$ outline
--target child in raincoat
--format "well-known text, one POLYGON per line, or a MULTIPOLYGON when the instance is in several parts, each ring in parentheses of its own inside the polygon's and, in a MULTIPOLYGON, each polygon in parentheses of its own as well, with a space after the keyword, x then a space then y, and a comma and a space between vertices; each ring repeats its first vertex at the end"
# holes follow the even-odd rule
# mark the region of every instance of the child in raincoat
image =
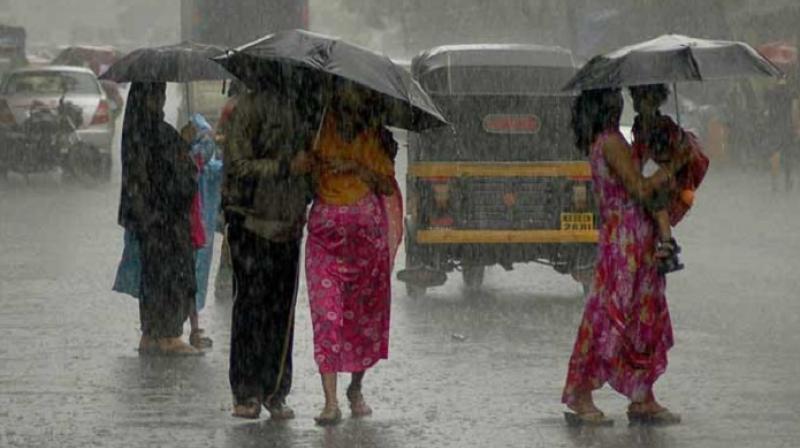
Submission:
POLYGON ((212 340, 203 335, 204 330, 199 327, 199 313, 204 307, 207 294, 209 276, 212 260, 217 216, 221 201, 222 161, 218 156, 218 148, 215 142, 215 134, 213 128, 201 114, 194 114, 190 119, 194 132, 192 143, 192 154, 198 165, 200 174, 199 179, 199 191, 202 205, 201 210, 201 215, 205 237, 205 244, 196 252, 196 277, 197 281, 196 306, 195 312, 190 314, 190 320, 192 331, 190 338, 190 343, 204 347, 211 346, 212 340))

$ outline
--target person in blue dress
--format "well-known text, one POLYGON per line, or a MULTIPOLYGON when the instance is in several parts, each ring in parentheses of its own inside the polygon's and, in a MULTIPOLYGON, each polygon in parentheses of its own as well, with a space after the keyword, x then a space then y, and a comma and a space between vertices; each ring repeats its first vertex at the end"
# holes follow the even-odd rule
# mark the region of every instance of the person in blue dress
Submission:
POLYGON ((200 348, 209 348, 212 344, 212 340, 206 336, 204 330, 199 325, 199 312, 204 308, 208 289, 209 275, 212 263, 216 223, 221 200, 222 166, 222 161, 219 155, 213 128, 201 114, 194 114, 190 120, 194 133, 192 141, 192 154, 200 167, 199 188, 202 204, 202 219, 205 232, 205 245, 196 252, 196 274, 197 286, 195 308, 190 315, 191 332, 190 337, 190 343, 194 346, 200 348))

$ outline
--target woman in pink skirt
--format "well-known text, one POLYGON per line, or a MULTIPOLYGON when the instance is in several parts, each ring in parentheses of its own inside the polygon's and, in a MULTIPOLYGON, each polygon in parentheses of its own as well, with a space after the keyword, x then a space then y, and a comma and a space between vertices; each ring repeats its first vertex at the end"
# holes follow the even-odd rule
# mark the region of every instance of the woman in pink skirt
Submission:
POLYGON ((346 391, 353 417, 366 416, 372 412, 362 395, 362 383, 366 370, 388 356, 390 321, 390 283, 392 259, 399 240, 397 208, 399 193, 394 176, 393 141, 382 128, 368 124, 360 105, 365 103, 354 90, 345 88, 338 90, 324 119, 314 154, 315 199, 309 216, 306 249, 306 270, 314 335, 314 355, 321 374, 326 406, 316 420, 321 425, 335 424, 342 418, 337 399, 337 372, 352 373, 352 381, 346 391))
POLYGON ((578 147, 588 153, 601 222, 594 281, 588 297, 570 361, 562 400, 571 411, 566 414, 568 422, 586 424, 607 424, 611 422, 593 402, 593 391, 607 383, 630 400, 628 415, 632 421, 676 423, 680 418, 660 405, 655 398, 652 386, 667 367, 667 351, 673 346, 673 335, 665 293, 665 277, 658 272, 658 263, 655 256, 657 224, 641 203, 651 197, 656 189, 669 182, 686 161, 687 154, 682 151, 650 178, 642 177, 642 161, 637 158, 618 129, 624 100, 618 89, 584 91, 577 100, 573 112, 573 125, 578 147))

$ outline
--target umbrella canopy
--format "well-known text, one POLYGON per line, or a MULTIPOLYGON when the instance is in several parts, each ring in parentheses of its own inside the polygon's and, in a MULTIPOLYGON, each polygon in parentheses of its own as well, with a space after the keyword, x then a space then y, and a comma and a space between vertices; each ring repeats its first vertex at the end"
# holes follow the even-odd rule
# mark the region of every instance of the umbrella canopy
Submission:
POLYGON ((119 82, 187 82, 205 80, 220 80, 229 79, 233 76, 210 59, 225 53, 221 47, 186 41, 176 45, 143 48, 135 50, 114 63, 99 79, 119 82))
POLYGON ((268 89, 279 83, 282 76, 295 76, 298 70, 315 78, 319 85, 330 85, 325 82, 336 78, 351 81, 361 87, 378 94, 379 104, 375 105, 384 113, 384 125, 413 130, 419 130, 448 124, 433 102, 406 70, 396 65, 386 56, 332 37, 300 30, 293 30, 272 34, 238 48, 215 60, 251 88, 258 89, 268 89))
POLYGON ((585 90, 602 88, 689 81, 700 81, 753 76, 781 77, 782 73, 776 66, 763 57, 753 48, 743 42, 698 39, 680 35, 665 35, 652 40, 622 48, 612 52, 592 58, 567 84, 563 90, 585 90))

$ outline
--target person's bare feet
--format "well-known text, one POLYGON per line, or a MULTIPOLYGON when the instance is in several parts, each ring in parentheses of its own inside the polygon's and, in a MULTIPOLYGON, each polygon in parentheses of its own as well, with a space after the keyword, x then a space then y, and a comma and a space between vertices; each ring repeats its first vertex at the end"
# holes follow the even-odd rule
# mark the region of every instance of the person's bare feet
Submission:
POLYGON ((591 392, 588 392, 578 395, 575 400, 566 406, 573 412, 565 412, 564 416, 569 426, 582 426, 586 425, 593 426, 610 426, 614 424, 614 420, 605 416, 605 414, 594 404, 591 392))
POLYGON ((316 423, 321 426, 329 426, 338 424, 341 421, 342 415, 341 411, 337 403, 328 403, 324 408, 320 414, 315 419, 316 423))
POLYGON ((270 414, 271 419, 276 420, 287 420, 295 418, 295 413, 293 409, 289 406, 282 400, 278 401, 268 402, 264 402, 264 406, 270 414))
POLYGON ((247 419, 257 419, 260 415, 261 409, 261 405, 256 399, 252 399, 243 403, 239 403, 234 405, 232 416, 247 419))
POLYGON ((150 353, 158 349, 158 345, 157 345, 156 341, 148 336, 142 335, 139 345, 138 350, 141 353, 145 354, 150 353))
POLYGON ((665 407, 662 406, 654 399, 643 402, 632 402, 628 408, 628 418, 630 422, 647 424, 666 425, 676 424, 680 423, 682 419, 680 415, 672 412, 665 407))
POLYGON ((630 403, 628 407, 628 411, 634 413, 645 413, 654 414, 667 409, 654 400, 650 401, 642 402, 634 402, 630 403))
POLYGON ((596 406, 592 399, 591 395, 580 397, 573 402, 567 405, 568 408, 574 412, 579 415, 588 415, 595 414, 604 415, 602 411, 596 406))
POLYGON ((163 355, 170 356, 198 356, 203 355, 203 352, 182 341, 181 339, 176 337, 177 338, 162 338, 157 341, 158 349, 163 355))
POLYGON ((347 390, 347 397, 349 401, 352 415, 355 417, 362 417, 372 415, 372 409, 369 407, 364 398, 360 388, 355 388, 351 386, 347 390))

